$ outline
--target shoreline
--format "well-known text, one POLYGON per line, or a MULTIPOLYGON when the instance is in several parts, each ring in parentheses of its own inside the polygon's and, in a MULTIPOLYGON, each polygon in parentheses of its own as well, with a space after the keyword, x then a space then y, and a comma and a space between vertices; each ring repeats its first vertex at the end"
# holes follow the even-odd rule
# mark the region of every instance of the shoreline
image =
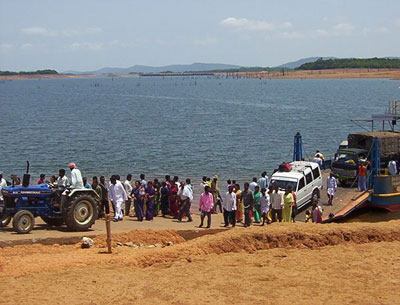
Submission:
MULTIPOLYGON (((214 75, 218 77, 247 78, 272 79, 361 79, 375 78, 400 80, 400 69, 366 69, 336 69, 314 70, 285 70, 268 72, 270 71, 250 72, 214 72, 214 75)), ((16 75, 0 76, 0 80, 17 80, 40 79, 79 79, 114 78, 135 78, 140 77, 139 74, 110 74, 96 75, 92 74, 80 75, 70 75, 64 74, 50 75, 44 75, 38 74, 36 75, 16 75)), ((170 75, 166 75, 167 78, 170 75)))

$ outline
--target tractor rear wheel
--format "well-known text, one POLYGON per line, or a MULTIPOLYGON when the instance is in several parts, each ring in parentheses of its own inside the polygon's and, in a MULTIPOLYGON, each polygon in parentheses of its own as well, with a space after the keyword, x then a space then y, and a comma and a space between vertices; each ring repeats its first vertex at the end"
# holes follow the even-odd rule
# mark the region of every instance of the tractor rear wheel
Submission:
POLYGON ((44 216, 41 216, 41 218, 44 222, 50 226, 60 226, 64 224, 64 220, 61 218, 52 218, 44 216))
POLYGON ((33 215, 30 211, 24 210, 20 210, 14 215, 13 220, 13 227, 16 232, 20 234, 26 234, 30 232, 33 228, 35 224, 35 220, 33 215))
POLYGON ((80 195, 72 199, 64 208, 63 214, 65 223, 70 230, 75 231, 84 231, 89 229, 93 225, 95 221, 98 217, 98 212, 97 205, 95 201, 91 196, 85 195, 80 195))
POLYGON ((8 225, 11 221, 12 217, 9 215, 5 213, 5 214, 2 215, 0 222, 0 227, 4 227, 8 226, 8 225))

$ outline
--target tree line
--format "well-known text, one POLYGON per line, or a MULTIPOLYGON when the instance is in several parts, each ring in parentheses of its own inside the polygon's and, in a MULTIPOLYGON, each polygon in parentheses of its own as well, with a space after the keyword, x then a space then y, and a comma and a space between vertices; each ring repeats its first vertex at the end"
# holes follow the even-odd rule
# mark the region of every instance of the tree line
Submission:
POLYGON ((316 61, 303 64, 295 70, 313 70, 332 69, 355 68, 372 68, 376 69, 383 68, 400 68, 400 58, 378 58, 371 58, 361 59, 357 58, 335 59, 325 59, 325 60, 321 58, 316 61))
POLYGON ((59 73, 55 70, 47 69, 43 70, 31 71, 22 71, 18 72, 8 71, 0 71, 0 75, 2 76, 19 75, 34 75, 39 74, 43 75, 52 74, 57 74, 59 73))

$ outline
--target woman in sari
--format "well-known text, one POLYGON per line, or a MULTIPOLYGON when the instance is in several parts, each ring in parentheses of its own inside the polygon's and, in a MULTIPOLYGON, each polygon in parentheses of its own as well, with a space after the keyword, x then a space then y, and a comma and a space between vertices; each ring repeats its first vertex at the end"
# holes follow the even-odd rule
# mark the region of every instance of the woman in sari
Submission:
POLYGON ((155 191, 154 189, 151 181, 149 181, 145 190, 146 196, 145 194, 146 204, 146 220, 153 220, 153 210, 155 202, 155 191))
POLYGON ((171 182, 171 186, 169 190, 169 202, 170 212, 173 217, 177 219, 179 215, 179 205, 177 200, 178 186, 175 182, 175 181, 172 180, 171 182))
POLYGON ((292 194, 292 190, 290 186, 288 186, 285 191, 285 194, 283 195, 284 207, 282 215, 283 213, 283 221, 286 222, 290 222, 291 220, 291 215, 292 205, 294 201, 293 195, 292 194))
POLYGON ((158 180, 159 179, 154 179, 153 186, 155 193, 155 198, 154 196, 155 203, 153 211, 153 215, 155 218, 158 214, 160 209, 160 184, 158 180))
POLYGON ((260 223, 261 217, 261 211, 260 198, 261 194, 259 186, 258 185, 255 187, 254 198, 254 205, 253 209, 254 215, 254 222, 256 223, 260 223))
POLYGON ((161 208, 162 216, 164 217, 170 213, 169 206, 169 190, 167 185, 166 182, 162 182, 161 189, 160 188, 161 204, 161 208))
POLYGON ((236 220, 237 222, 241 222, 243 221, 244 213, 244 208, 243 201, 240 199, 241 195, 240 185, 239 184, 235 184, 236 194, 237 209, 236 214, 236 220))
POLYGON ((140 181, 135 181, 135 186, 131 194, 133 196, 134 200, 134 205, 135 213, 139 221, 143 221, 143 217, 144 199, 145 192, 143 187, 140 183, 140 181))

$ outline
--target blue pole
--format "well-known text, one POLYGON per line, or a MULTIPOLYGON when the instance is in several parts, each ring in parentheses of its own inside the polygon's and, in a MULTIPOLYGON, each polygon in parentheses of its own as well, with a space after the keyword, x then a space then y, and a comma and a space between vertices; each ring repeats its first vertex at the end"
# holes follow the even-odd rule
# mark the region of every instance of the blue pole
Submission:
POLYGON ((371 157, 371 165, 369 181, 369 188, 372 188, 374 185, 374 176, 378 176, 380 173, 380 143, 378 138, 374 137, 373 140, 372 144, 371 157))
POLYGON ((294 138, 294 146, 293 157, 293 161, 301 161, 303 157, 302 156, 302 137, 300 133, 298 132, 297 132, 294 138))

